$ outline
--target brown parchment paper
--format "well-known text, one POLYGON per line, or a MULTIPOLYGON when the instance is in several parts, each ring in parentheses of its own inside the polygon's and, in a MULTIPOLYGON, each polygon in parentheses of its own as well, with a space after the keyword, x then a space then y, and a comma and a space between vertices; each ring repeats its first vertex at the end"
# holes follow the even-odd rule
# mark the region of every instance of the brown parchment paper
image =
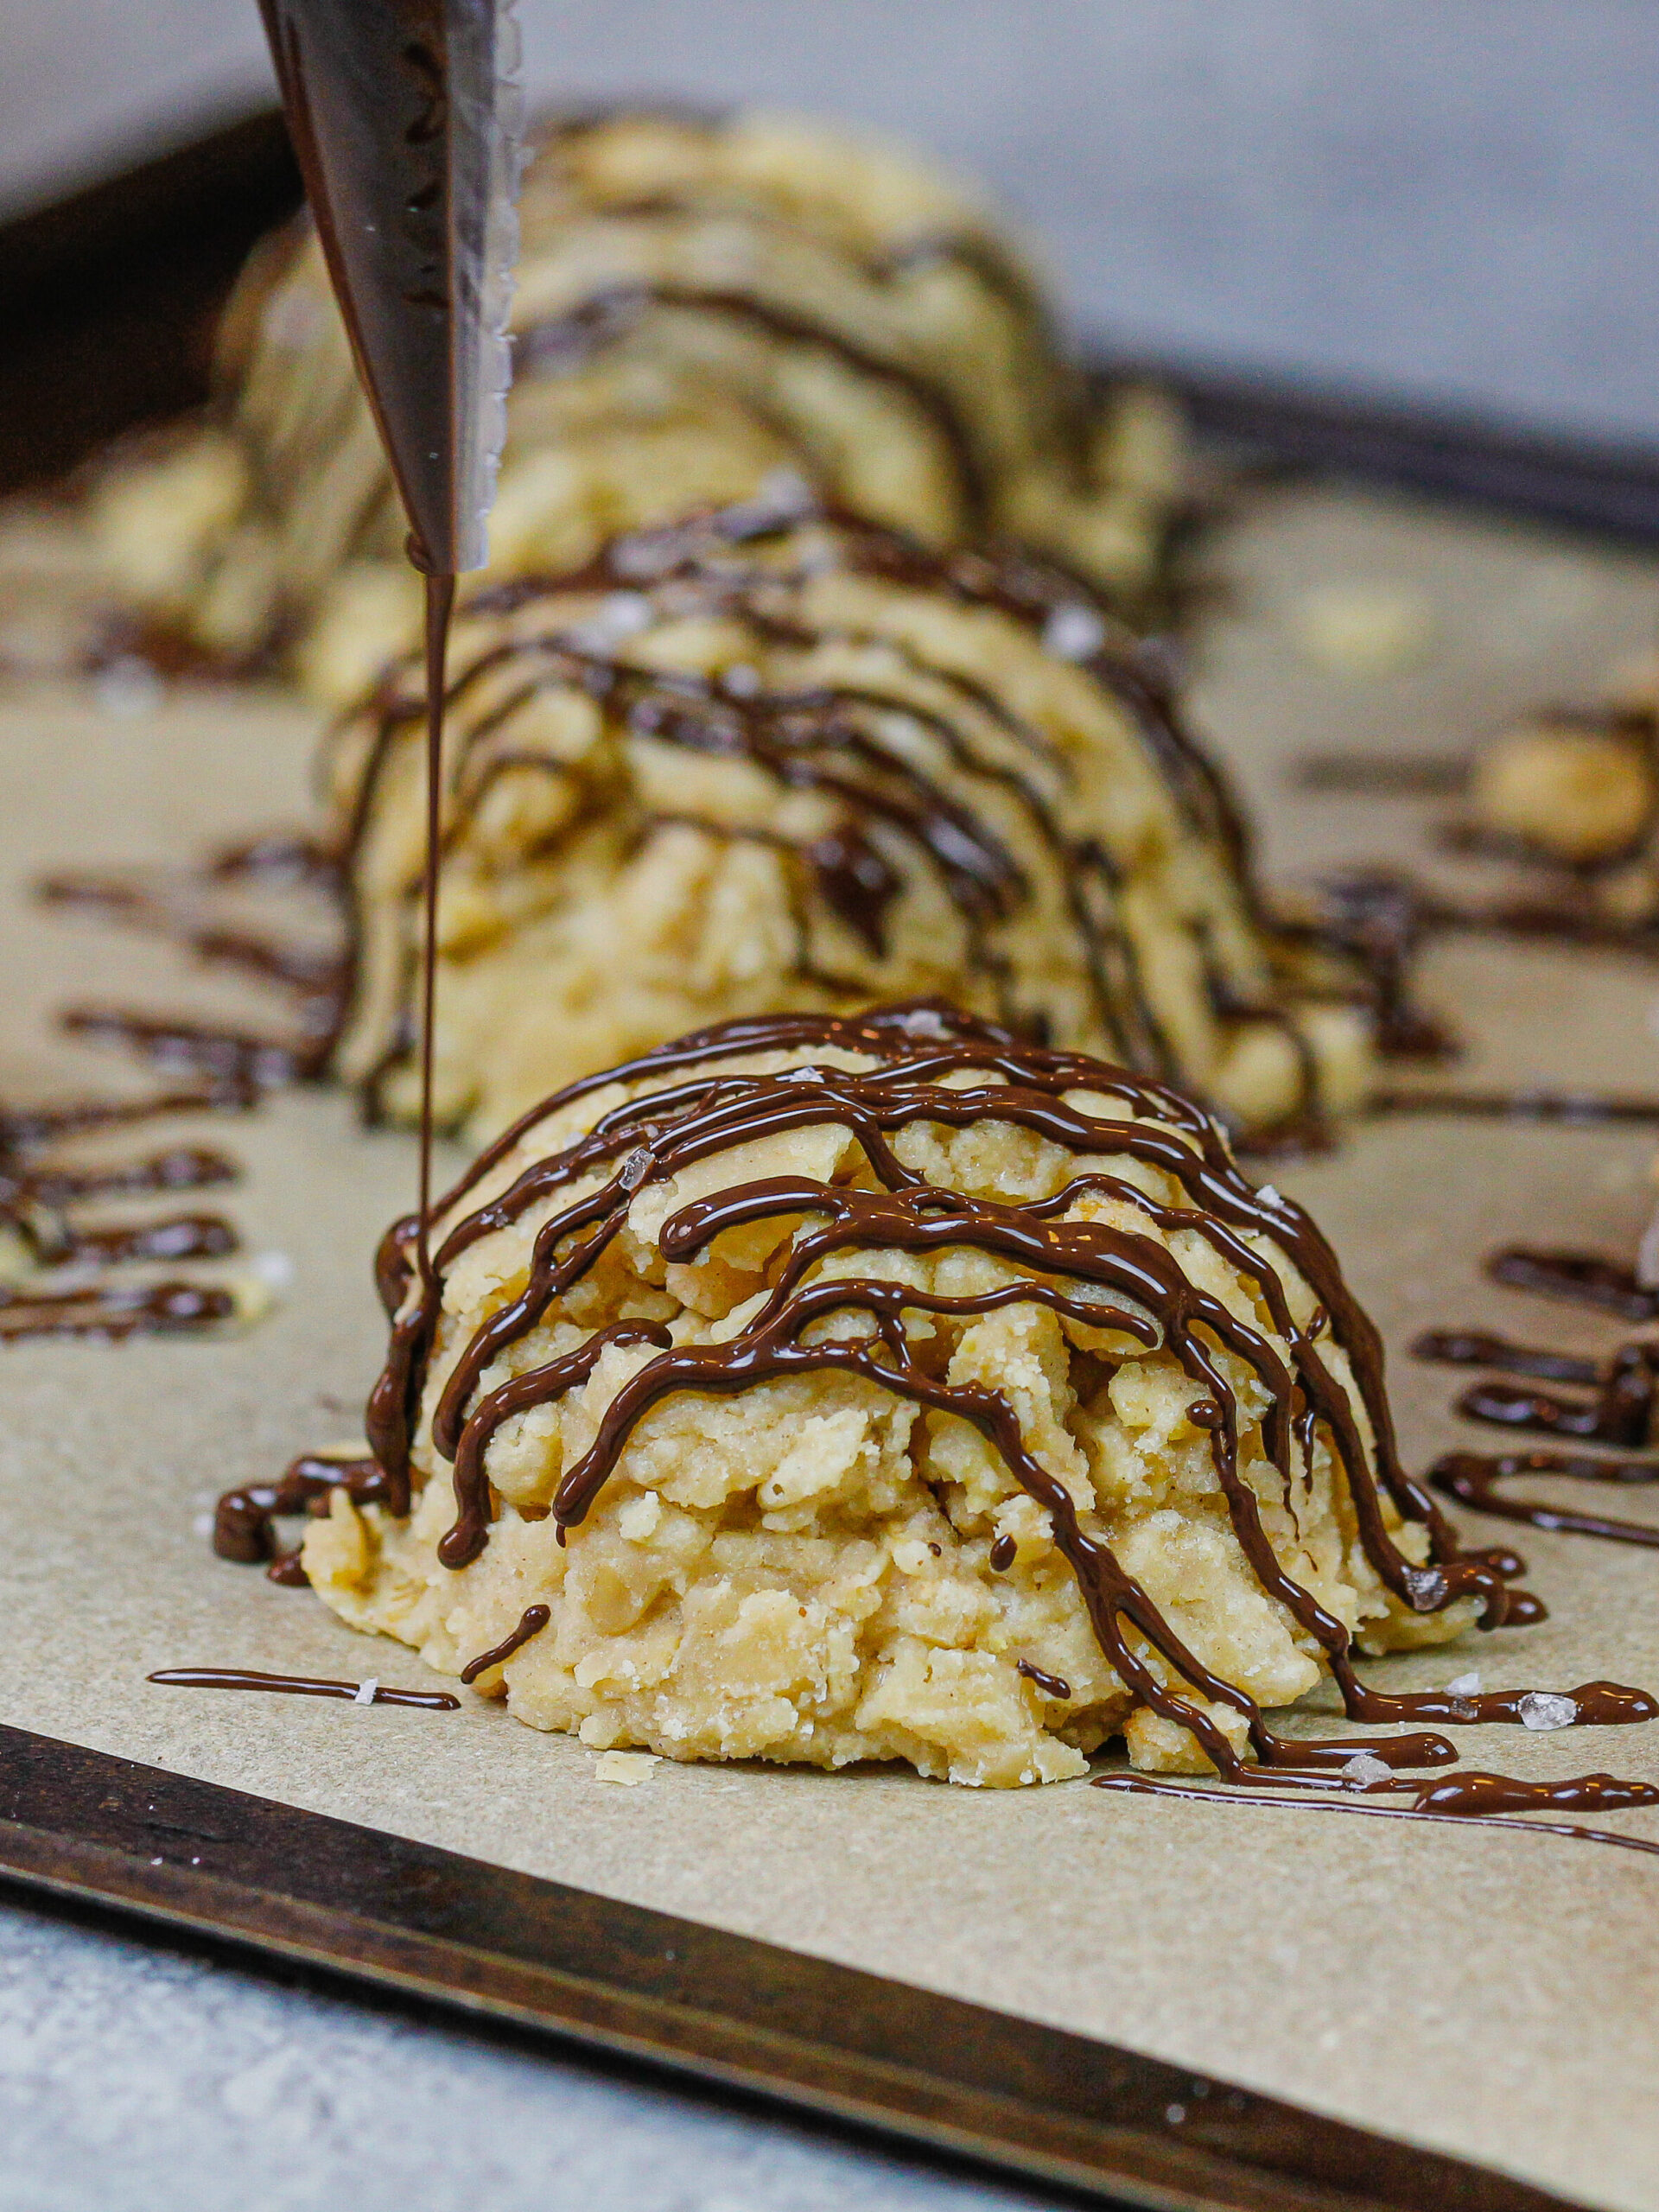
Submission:
MULTIPOLYGON (((1522 1833, 1119 1798, 1085 1785, 979 1795, 901 1775, 659 1765, 635 1789, 597 1784, 591 1753, 473 1703, 456 1715, 154 1688, 149 1669, 205 1662, 422 1681, 413 1655, 351 1635, 310 1599, 213 1559, 198 1523, 222 1485, 272 1471, 297 1450, 349 1436, 383 1341, 368 1281, 372 1240, 412 1190, 409 1140, 359 1132, 340 1096, 280 1096, 253 1119, 185 1128, 239 1154, 248 1172, 227 1199, 252 1251, 287 1255, 295 1277, 275 1314, 238 1341, 0 1351, 0 1716, 20 1726, 492 1859, 1135 2047, 1502 2167, 1597 2205, 1659 2209, 1659 1860, 1522 1833)), ((1256 499, 1216 549, 1230 594, 1203 637, 1198 707, 1244 781, 1274 872, 1359 853, 1420 858, 1433 804, 1300 795, 1284 770, 1307 747, 1454 748, 1532 698, 1579 690, 1651 633, 1659 570, 1638 557, 1352 493, 1300 489, 1256 499), (1339 583, 1420 592, 1431 628, 1418 664, 1357 681, 1302 657, 1306 594, 1339 583)), ((176 687, 149 714, 111 714, 86 687, 10 681, 0 696, 0 1095, 134 1079, 50 1033, 51 1009, 68 995, 147 999, 165 1009, 250 1003, 162 948, 30 908, 23 888, 42 865, 188 857, 207 840, 301 815, 309 717, 280 697, 176 687)), ((1618 1341, 1619 1325, 1485 1286, 1479 1254, 1512 1235, 1630 1248, 1649 1205, 1649 1135, 1437 1122, 1379 1122, 1356 1132, 1338 1158, 1268 1172, 1314 1205, 1388 1334, 1408 1457, 1480 1439, 1448 1412, 1459 1376, 1404 1358, 1409 1334, 1428 1323, 1474 1322, 1598 1352, 1618 1341)), ((1465 944, 1435 955, 1425 988, 1476 1040, 1458 1079, 1544 1079, 1659 1091, 1659 972, 1614 957, 1465 944)), ((1388 1687, 1430 1685, 1478 1666, 1488 1686, 1566 1687, 1599 1675, 1659 1687, 1659 1555, 1522 1531, 1550 1621, 1371 1670, 1388 1687)), ((1471 1764, 1546 1777, 1602 1769, 1659 1780, 1659 1729, 1459 1732, 1471 1764)), ((1611 1819, 1659 1840, 1659 1815, 1611 1819)))

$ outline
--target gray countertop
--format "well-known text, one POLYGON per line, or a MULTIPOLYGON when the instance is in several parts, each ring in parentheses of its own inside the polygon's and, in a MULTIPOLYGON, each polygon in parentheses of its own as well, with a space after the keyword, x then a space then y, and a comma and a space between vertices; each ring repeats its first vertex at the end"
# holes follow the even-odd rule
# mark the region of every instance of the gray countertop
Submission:
POLYGON ((559 2046, 486 2032, 420 2008, 393 2007, 130 1932, 114 1921, 61 1915, 10 1890, 0 1897, 0 2198, 4 2212, 1013 2212, 1056 2202, 837 2133, 815 2130, 753 2104, 721 2101, 641 2073, 608 2075, 559 2046))

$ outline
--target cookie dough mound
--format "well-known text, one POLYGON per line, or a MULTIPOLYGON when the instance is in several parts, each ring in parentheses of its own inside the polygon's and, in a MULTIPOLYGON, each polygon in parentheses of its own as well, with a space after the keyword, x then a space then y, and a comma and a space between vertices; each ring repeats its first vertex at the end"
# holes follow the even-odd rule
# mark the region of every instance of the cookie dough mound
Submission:
MULTIPOLYGON (((1181 732, 1153 663, 1071 581, 1031 564, 927 552, 895 535, 759 501, 672 531, 620 540, 582 575, 474 604, 452 648, 441 929, 439 1098, 444 1117, 487 1133, 562 1083, 706 1022, 763 1010, 852 1007, 934 991, 1019 1029, 1179 1082, 1255 1127, 1357 1101, 1369 1072, 1364 1018, 1258 915, 1239 826, 1217 774, 1181 732)), ((355 987, 336 1063, 381 1111, 413 1113, 412 1007, 419 974, 418 888, 424 838, 421 673, 411 660, 336 737, 324 767, 355 912, 355 987)))
POLYGON ((1121 1733, 1139 1767, 1228 1771, 1278 1750, 1263 1717, 1333 1673, 1357 1710, 1350 1653, 1446 1640, 1503 1592, 1491 1565, 1463 1558, 1394 1459, 1377 1342, 1320 1236, 1297 1205, 1240 1176, 1218 1125, 1169 1091, 1091 1059, 1034 1049, 942 1007, 912 1004, 855 1020, 778 1016, 696 1035, 553 1097, 484 1154, 435 1222, 433 1290, 423 1290, 407 1220, 389 1232, 378 1264, 392 1350, 370 1405, 371 1481, 309 1525, 302 1562, 315 1591, 348 1623, 397 1637, 535 1726, 685 1759, 906 1760, 925 1774, 1001 1787, 1081 1775, 1088 1752, 1121 1733))
MULTIPOLYGON (((1062 556, 1133 605, 1153 582, 1179 488, 1179 434, 1166 402, 1130 385, 1098 402, 1059 351, 1039 287, 1018 251, 977 202, 910 159, 815 126, 752 118, 715 121, 635 113, 569 124, 542 142, 524 184, 508 440, 491 531, 494 571, 502 576, 580 564, 610 535, 750 495, 769 472, 789 467, 849 511, 911 529, 932 544, 1004 532, 1062 556)), ((247 656, 288 637, 302 677, 321 697, 343 705, 408 639, 416 590, 402 556, 404 529, 314 239, 297 230, 256 255, 220 335, 228 422, 149 468, 112 478, 100 500, 105 537, 118 573, 152 610, 212 653, 247 656)))

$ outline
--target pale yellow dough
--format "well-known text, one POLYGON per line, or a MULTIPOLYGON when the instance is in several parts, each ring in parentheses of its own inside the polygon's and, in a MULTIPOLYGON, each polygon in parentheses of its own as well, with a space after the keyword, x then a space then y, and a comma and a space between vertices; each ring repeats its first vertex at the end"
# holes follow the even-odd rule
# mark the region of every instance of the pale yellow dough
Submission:
MULTIPOLYGON (((1137 1706, 1103 1656, 1048 1517, 976 1430, 861 1376, 819 1372, 754 1383, 733 1396, 671 1395, 646 1415, 567 1547, 544 1511, 624 1380, 654 1355, 648 1346, 607 1350, 588 1382, 498 1429, 484 1460, 499 1510, 481 1555, 457 1571, 439 1565, 435 1546, 456 1512, 448 1467, 435 1459, 429 1426, 437 1393, 473 1332, 519 1292, 550 1199, 475 1243, 451 1267, 413 1455, 419 1494, 407 1522, 334 1493, 330 1516, 308 1527, 303 1561, 316 1592, 346 1622, 400 1639, 448 1676, 509 1637, 529 1605, 547 1605, 551 1622, 477 1685, 532 1727, 572 1732, 594 1749, 639 1746, 677 1760, 761 1758, 826 1765, 893 1759, 965 1784, 1001 1787, 1078 1777, 1095 1748, 1122 1733, 1139 1768, 1196 1771, 1205 1758, 1186 1730, 1137 1706), (1019 1671, 1022 1658, 1071 1689, 1062 1700, 1019 1671), (990 1565, 1001 1539, 1015 1547, 1006 1572, 990 1565)), ((906 1336, 930 1370, 998 1390, 1015 1410, 1025 1441, 1203 1662, 1268 1708, 1291 1704, 1321 1680, 1321 1654, 1254 1575, 1230 1522, 1205 1433, 1186 1417, 1197 1389, 1169 1354, 1025 1301, 965 1319, 906 1312, 906 1336)), ((695 1261, 667 1262, 657 1243, 664 1222, 690 1200, 766 1175, 872 1187, 866 1155, 843 1126, 829 1122, 731 1147, 632 1195, 625 1227, 586 1280, 480 1378, 484 1391, 572 1351, 619 1316, 664 1322, 677 1345, 717 1343, 743 1327, 810 1216, 729 1230, 695 1261)), ((1080 1193, 1065 1217, 1103 1220, 1158 1240, 1186 1274, 1283 1349, 1258 1294, 1197 1229, 1158 1230, 1132 1193, 1173 1198, 1173 1179, 1121 1153, 1084 1158, 989 1118, 957 1132, 923 1121, 893 1139, 899 1160, 938 1188, 1026 1204, 1093 1168, 1123 1179, 1128 1194, 1080 1193)), ((1263 1452, 1259 1422, 1267 1397, 1240 1362, 1218 1354, 1241 1403, 1240 1464, 1281 1564, 1370 1650, 1441 1641, 1469 1624, 1467 1600, 1431 1617, 1408 1613, 1380 1582, 1357 1542, 1351 1497, 1324 1430, 1287 1491, 1263 1452)), ((818 1263, 837 1274, 963 1294, 1022 1278, 1009 1262, 955 1246, 927 1256, 863 1249, 818 1263)), ((628 1097, 674 1079, 659 1072, 645 1083, 609 1083, 530 1126, 452 1219, 486 1202, 628 1097)), ((717 1071, 870 1065, 855 1052, 818 1048, 734 1055, 717 1071)), ((1299 1326, 1313 1313, 1313 1292, 1271 1239, 1253 1239, 1278 1274, 1299 1326)), ((818 1340, 866 1335, 867 1319, 845 1312, 813 1323, 818 1340)), ((1351 1398, 1348 1361, 1321 1322, 1320 1356, 1351 1398)), ((1401 1550, 1421 1560, 1426 1539, 1384 1505, 1401 1550)), ((603 1168, 561 1189, 560 1205, 604 1182, 603 1168)), ((1243 1721, 1219 1703, 1210 1708, 1237 1745, 1243 1721)), ((1078 1092, 1085 1111, 1121 1113, 1109 1100, 1078 1092)))
MULTIPOLYGON (((1035 620, 957 588, 955 573, 872 531, 786 516, 765 534, 620 540, 601 575, 462 618, 451 652, 438 1003, 440 1114, 486 1135, 563 1084, 694 1027, 744 1014, 805 1008, 841 1011, 924 993, 1176 1082, 1251 1127, 1359 1103, 1371 1078, 1369 1019, 1305 948, 1271 927, 1225 825, 1222 779, 1169 722, 1141 707, 1135 649, 1080 599, 1035 620), (870 935, 827 890, 818 855, 854 835, 892 887, 864 906, 870 935), (971 835, 1007 891, 976 906, 950 868, 971 835), (1062 652, 1069 618, 1106 651, 1101 666, 1062 652), (954 810, 931 841, 906 816, 954 810)), ((359 951, 354 993, 336 1067, 388 1113, 413 1117, 412 1020, 424 826, 419 662, 408 662, 388 690, 335 730, 322 763, 334 837, 348 849, 359 951)))

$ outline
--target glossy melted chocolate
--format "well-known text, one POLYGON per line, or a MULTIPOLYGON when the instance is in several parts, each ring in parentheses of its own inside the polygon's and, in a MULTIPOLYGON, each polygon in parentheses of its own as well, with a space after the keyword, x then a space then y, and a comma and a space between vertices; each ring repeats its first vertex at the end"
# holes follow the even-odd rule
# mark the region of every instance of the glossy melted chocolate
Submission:
MULTIPOLYGON (((1512 1554, 1462 1551, 1428 1496, 1400 1465, 1384 1389, 1381 1339, 1349 1292, 1328 1244, 1300 1206, 1243 1179, 1216 1122, 1161 1085, 1082 1057, 1029 1047, 1000 1028, 927 1002, 852 1020, 794 1014, 731 1022, 570 1086, 499 1138, 436 1209, 447 1229, 423 1272, 413 1218, 393 1224, 377 1263, 392 1342, 367 1413, 377 1496, 393 1514, 408 1512, 416 1483, 410 1450, 445 1275, 478 1240, 550 1204, 524 1287, 462 1347, 432 1416, 434 1449, 452 1465, 456 1514, 438 1549, 442 1564, 459 1570, 484 1551, 499 1504, 486 1471, 489 1444, 502 1423, 581 1384, 610 1344, 648 1345, 653 1354, 618 1391, 588 1451, 567 1471, 550 1507, 562 1538, 580 1527, 647 1411, 670 1394, 729 1395, 780 1375, 849 1372, 974 1425, 1048 1515, 1110 1665, 1148 1707, 1192 1731, 1224 1777, 1263 1788, 1301 1781, 1347 1789, 1342 1769, 1361 1751, 1394 1768, 1446 1764, 1457 1752, 1441 1735, 1310 1741, 1277 1736, 1249 1695, 1206 1668, 1027 1445, 1011 1406, 986 1385, 944 1382, 915 1361, 901 1319, 907 1309, 961 1315, 1028 1301, 1169 1350, 1200 1390, 1197 1408, 1236 1535, 1260 1581, 1323 1649, 1351 1719, 1375 1723, 1516 1720, 1527 1692, 1382 1694, 1357 1679, 1348 1630, 1282 1567, 1238 1466, 1239 1406, 1211 1348, 1217 1342, 1246 1364, 1271 1402, 1261 1433, 1288 1492, 1322 1427, 1342 1463, 1367 1559, 1405 1605, 1428 1614, 1473 1596, 1488 1627, 1538 1616, 1506 1582, 1522 1567, 1512 1554), (598 1330, 584 1345, 486 1391, 480 1378, 588 1273, 621 1226, 634 1192, 756 1137, 831 1122, 854 1135, 880 1187, 863 1191, 777 1177, 744 1183, 680 1207, 659 1234, 665 1257, 687 1262, 726 1230, 760 1220, 808 1217, 765 1302, 742 1329, 720 1344, 677 1347, 659 1325, 624 1320, 598 1330), (963 1128, 1011 1122, 1084 1159, 1123 1154, 1169 1173, 1184 1202, 1164 1205, 1122 1179, 1090 1166, 1052 1198, 1024 1206, 968 1198, 928 1185, 896 1157, 893 1135, 920 1122, 963 1128), (1152 1236, 1063 1217, 1088 1192, 1133 1204, 1156 1226, 1194 1230, 1252 1284, 1290 1355, 1193 1284, 1152 1236), (948 1295, 855 1274, 814 1281, 818 1263, 866 1250, 925 1253, 965 1247, 1014 1262, 1020 1279, 976 1295, 948 1295), (660 1080, 468 1213, 467 1194, 548 1113, 603 1085, 644 1077, 660 1080), (742 1058, 783 1048, 853 1051, 875 1063, 858 1073, 805 1065, 771 1077, 734 1066, 742 1058), (1292 1262, 1319 1300, 1306 1330, 1292 1321, 1283 1277, 1262 1242, 1292 1262), (1388 1531, 1382 1498, 1429 1533, 1430 1563, 1411 1561, 1388 1531), (1370 1448, 1326 1356, 1332 1343, 1344 1350, 1376 1443, 1370 1448), (1212 1703, 1241 1715, 1257 1764, 1249 1765, 1211 1717, 1212 1703), (868 1317, 873 1334, 823 1338, 817 1329, 838 1313, 868 1317)), ((1596 1682, 1569 1692, 1578 1723, 1611 1726, 1656 1718, 1659 1705, 1643 1691, 1596 1682)), ((1459 1813, 1513 1808, 1472 1787, 1455 1801, 1459 1813)), ((1069 1686, 1023 1663, 1045 1696, 1069 1698, 1069 1686)), ((528 1613, 513 1638, 474 1663, 496 1665, 534 1625, 528 1613)), ((1612 1803, 1591 1777, 1574 1802, 1612 1803)), ((1013 1564, 1006 1540, 993 1550, 993 1567, 1013 1564)))
MULTIPOLYGON (((1054 766, 1051 743, 962 673, 925 659, 918 645, 883 645, 911 659, 947 702, 930 710, 871 683, 768 692, 730 680, 655 671, 598 647, 578 621, 562 626, 550 622, 479 656, 454 682, 452 704, 486 683, 505 703, 471 728, 451 763, 446 836, 455 837, 491 789, 491 775, 469 773, 471 754, 506 712, 544 686, 575 685, 599 700, 631 732, 683 751, 749 760, 783 789, 809 789, 833 798, 842 818, 836 830, 795 849, 805 878, 825 904, 878 956, 885 947, 887 910, 902 887, 895 847, 931 869, 962 918, 969 964, 989 985, 1004 1026, 1031 1038, 1042 1031, 1041 1011, 1018 1003, 988 931, 1027 900, 1031 886, 985 811, 940 787, 910 755, 883 736, 881 716, 895 710, 925 725, 959 766, 1018 802, 1060 884, 1101 1023, 1125 1064, 1165 1079, 1180 1076, 1179 1056, 1158 1019, 1130 942, 1110 920, 1113 863, 1096 842, 1069 839, 1034 774, 979 755, 975 721, 992 714, 1036 765, 1054 766)), ((1157 656, 1137 646, 1072 577, 1022 556, 929 551, 895 532, 797 504, 786 512, 759 501, 618 539, 589 567, 554 579, 512 582, 471 601, 469 612, 516 613, 578 594, 626 590, 671 609, 739 616, 758 637, 805 646, 825 633, 806 628, 789 588, 801 578, 774 557, 804 521, 819 528, 802 561, 830 558, 846 569, 1001 612, 1040 633, 1058 613, 1089 606, 1097 613, 1102 642, 1083 665, 1129 715, 1177 799, 1189 830, 1241 880, 1251 916, 1268 938, 1285 942, 1253 888, 1247 835, 1229 791, 1182 727, 1157 656)), ((422 699, 398 672, 385 684, 340 868, 346 885, 395 745, 423 713, 422 699)), ((1312 1069, 1299 1033, 1281 1006, 1236 1002, 1212 976, 1217 1013, 1275 1022, 1291 1038, 1304 1078, 1297 1129, 1319 1123, 1312 1069)), ((418 973, 410 968, 396 1041, 365 1086, 373 1113, 388 1075, 416 1050, 418 973)), ((804 950, 801 973, 835 1000, 856 988, 810 970, 804 950)), ((698 826, 729 836, 730 828, 698 818, 698 826)))

